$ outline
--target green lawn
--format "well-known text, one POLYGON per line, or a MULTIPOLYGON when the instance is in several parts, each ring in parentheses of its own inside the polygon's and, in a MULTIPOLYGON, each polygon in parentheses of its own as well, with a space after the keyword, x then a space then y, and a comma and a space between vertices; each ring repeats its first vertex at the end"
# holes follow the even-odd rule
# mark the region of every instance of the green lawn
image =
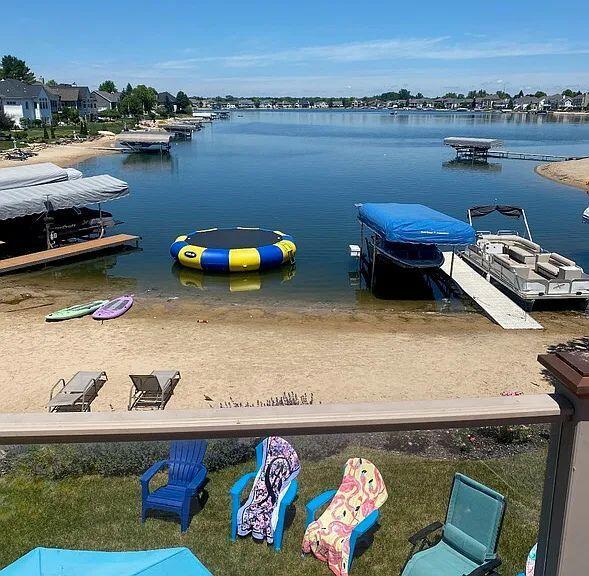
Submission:
POLYGON ((381 523, 369 548, 362 548, 352 570, 356 574, 398 574, 408 551, 407 537, 430 522, 444 517, 452 474, 459 471, 489 485, 508 497, 508 508, 500 544, 500 553, 504 561, 501 574, 512 576, 523 566, 529 550, 536 538, 545 462, 545 451, 541 450, 500 460, 472 461, 436 461, 373 450, 347 448, 343 454, 316 462, 304 462, 300 477, 300 492, 295 504, 294 521, 286 530, 283 551, 278 554, 265 544, 255 543, 249 538, 233 543, 229 541, 229 488, 241 474, 253 468, 253 463, 231 467, 209 475, 208 500, 201 511, 196 514, 187 533, 181 536, 178 522, 151 517, 143 527, 140 523, 140 487, 137 477, 108 478, 88 476, 57 481, 37 480, 15 475, 4 476, 0 481, 0 567, 11 562, 35 546, 89 549, 125 550, 180 546, 188 546, 215 575, 286 575, 293 576, 330 574, 326 567, 313 558, 300 558, 300 546, 304 530, 305 503, 320 492, 338 486, 347 456, 362 454, 381 469, 390 497, 382 509, 381 523))

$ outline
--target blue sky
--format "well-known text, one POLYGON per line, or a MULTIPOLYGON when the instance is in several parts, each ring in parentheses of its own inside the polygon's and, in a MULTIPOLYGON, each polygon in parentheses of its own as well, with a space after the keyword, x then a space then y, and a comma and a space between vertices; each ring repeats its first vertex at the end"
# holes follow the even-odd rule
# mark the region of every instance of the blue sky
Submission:
POLYGON ((24 2, 3 2, 0 30, 0 54, 10 53, 25 59, 37 76, 96 87, 101 80, 112 79, 119 85, 144 83, 174 93, 180 89, 191 95, 305 95, 336 96, 369 95, 405 87, 429 95, 480 88, 512 92, 544 90, 554 92, 570 87, 589 91, 589 18, 586 1, 572 0, 565 2, 498 0, 467 2, 421 1, 325 2, 318 0, 211 2, 132 0, 82 2, 28 0, 24 2))

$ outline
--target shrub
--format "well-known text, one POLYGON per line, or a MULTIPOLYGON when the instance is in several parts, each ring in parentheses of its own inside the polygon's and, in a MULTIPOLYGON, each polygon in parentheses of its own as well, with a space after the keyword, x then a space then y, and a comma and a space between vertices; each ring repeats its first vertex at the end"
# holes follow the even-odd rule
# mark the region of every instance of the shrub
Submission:
MULTIPOLYGON (((44 479, 58 479, 93 474, 112 476, 140 475, 156 461, 168 458, 169 446, 167 442, 122 442, 118 443, 98 443, 6 448, 0 461, 0 473, 13 472, 44 479)), ((211 472, 255 458, 255 440, 243 440, 226 439, 210 441, 205 458, 205 464, 211 472)))
POLYGON ((480 434, 493 439, 500 444, 525 444, 531 442, 533 434, 531 427, 524 425, 515 425, 511 426, 501 426, 481 428, 479 432, 480 434))

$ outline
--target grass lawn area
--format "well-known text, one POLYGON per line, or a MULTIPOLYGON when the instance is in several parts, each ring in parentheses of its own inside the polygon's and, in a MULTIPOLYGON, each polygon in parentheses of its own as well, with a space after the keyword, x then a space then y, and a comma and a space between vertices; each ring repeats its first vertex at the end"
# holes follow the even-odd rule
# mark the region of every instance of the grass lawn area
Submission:
POLYGON ((500 574, 512 576, 522 569, 529 550, 536 540, 546 455, 543 449, 503 459, 479 461, 438 461, 375 450, 347 448, 342 454, 315 462, 303 460, 299 478, 300 488, 291 525, 285 531, 283 550, 279 554, 264 543, 256 543, 249 537, 232 544, 229 539, 230 504, 228 490, 241 474, 253 469, 254 461, 210 474, 207 488, 208 498, 202 510, 196 513, 186 534, 181 536, 178 521, 155 517, 149 518, 143 527, 140 522, 140 487, 138 478, 88 476, 57 481, 38 480, 10 474, 0 479, 0 568, 37 546, 83 549, 130 550, 183 546, 190 548, 214 575, 284 575, 294 576, 330 574, 325 565, 311 557, 301 558, 300 549, 304 529, 305 503, 320 492, 339 486, 346 457, 360 455, 373 461, 381 471, 390 496, 382 509, 381 523, 369 548, 361 546, 351 574, 399 574, 409 548, 407 537, 434 520, 443 520, 453 473, 460 471, 496 489, 509 499, 499 550, 504 563, 500 574))

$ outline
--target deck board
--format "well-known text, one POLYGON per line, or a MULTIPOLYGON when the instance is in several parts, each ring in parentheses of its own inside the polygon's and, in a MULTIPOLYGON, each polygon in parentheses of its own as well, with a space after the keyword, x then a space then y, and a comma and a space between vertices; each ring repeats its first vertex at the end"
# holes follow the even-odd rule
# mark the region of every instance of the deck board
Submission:
MULTIPOLYGON (((487 315, 504 329, 542 329, 543 327, 526 312, 512 300, 467 264, 463 259, 456 255, 454 259, 452 278, 469 297, 484 310, 487 315)), ((450 277, 450 272, 452 257, 451 253, 445 252, 445 262, 440 269, 450 277)))
POLYGON ((40 266, 57 261, 80 256, 86 254, 103 251, 112 248, 120 247, 130 243, 137 243, 141 237, 125 234, 119 234, 98 239, 79 242, 75 244, 0 260, 0 274, 3 274, 33 267, 40 266))

